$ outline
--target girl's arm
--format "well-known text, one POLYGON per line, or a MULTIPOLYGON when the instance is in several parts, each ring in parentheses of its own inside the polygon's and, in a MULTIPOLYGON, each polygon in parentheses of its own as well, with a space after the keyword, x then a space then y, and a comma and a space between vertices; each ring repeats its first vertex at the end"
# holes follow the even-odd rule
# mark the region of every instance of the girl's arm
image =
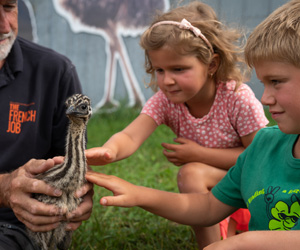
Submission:
POLYGON ((105 164, 123 159, 129 156, 135 152, 140 146, 156 129, 157 125, 153 119, 147 115, 141 114, 133 121, 123 130, 115 134, 101 147, 97 147, 86 150, 87 161, 89 165, 105 165, 105 164))
POLYGON ((215 224, 228 216, 237 209, 227 205, 226 205, 214 197, 210 192, 206 194, 196 193, 185 193, 183 194, 167 192, 140 186, 137 186, 130 183, 117 177, 90 171, 86 174, 86 179, 91 182, 112 191, 114 196, 109 196, 101 198, 100 203, 101 205, 108 206, 131 207, 138 206, 152 213, 176 222, 181 224, 194 225, 200 225, 207 226, 215 224))
POLYGON ((164 149, 163 153, 167 158, 171 162, 175 165, 178 166, 191 162, 199 162, 222 169, 227 170, 232 167, 235 163, 238 157, 244 150, 252 141, 257 131, 256 131, 246 136, 241 137, 243 147, 233 148, 210 148, 204 147, 193 141, 185 138, 177 138, 173 141, 177 143, 177 144, 162 143, 162 146, 166 149, 164 149))
POLYGON ((280 250, 284 249, 295 250, 299 249, 300 243, 300 233, 299 229, 294 231, 250 231, 230 237, 225 240, 219 241, 203 249, 208 250, 230 250, 234 249, 245 250, 280 250))

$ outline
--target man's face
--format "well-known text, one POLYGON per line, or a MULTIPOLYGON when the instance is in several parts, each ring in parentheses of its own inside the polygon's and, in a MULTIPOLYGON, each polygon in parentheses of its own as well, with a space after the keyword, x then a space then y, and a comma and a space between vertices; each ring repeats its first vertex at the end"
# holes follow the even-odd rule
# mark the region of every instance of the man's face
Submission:
POLYGON ((7 56, 10 51, 13 44, 18 33, 18 13, 17 0, 0 0, 0 61, 4 62, 3 61, 7 56))

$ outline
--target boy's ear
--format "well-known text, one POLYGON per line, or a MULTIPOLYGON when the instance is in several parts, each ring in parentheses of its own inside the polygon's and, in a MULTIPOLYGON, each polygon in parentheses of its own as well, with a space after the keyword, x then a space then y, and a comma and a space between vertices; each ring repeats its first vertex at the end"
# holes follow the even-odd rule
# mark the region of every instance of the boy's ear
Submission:
POLYGON ((217 70, 220 64, 220 58, 218 54, 214 54, 211 62, 209 66, 209 72, 213 73, 214 74, 217 70))

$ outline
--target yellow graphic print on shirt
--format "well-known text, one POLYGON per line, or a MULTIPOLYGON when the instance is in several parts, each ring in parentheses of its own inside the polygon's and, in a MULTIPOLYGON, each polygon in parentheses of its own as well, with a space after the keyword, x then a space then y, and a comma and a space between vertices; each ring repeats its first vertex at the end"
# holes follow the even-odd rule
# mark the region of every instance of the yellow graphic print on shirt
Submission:
MULTIPOLYGON (((269 223, 269 229, 272 230, 291 230, 297 223, 300 216, 300 205, 298 201, 297 201, 293 203, 292 204, 290 208, 285 202, 280 201, 275 204, 275 207, 271 209, 271 213, 274 219, 271 219, 269 223)), ((294 195, 293 194, 292 199, 294 195)))
POLYGON ((298 222, 299 217, 300 219, 300 202, 296 195, 294 193, 291 197, 291 202, 292 202, 291 206, 282 201, 278 201, 273 208, 270 209, 271 204, 274 200, 275 196, 275 194, 279 191, 280 187, 275 187, 274 189, 271 185, 268 189, 267 193, 265 195, 265 201, 267 204, 267 213, 270 220, 269 223, 269 229, 272 230, 291 230, 298 222))

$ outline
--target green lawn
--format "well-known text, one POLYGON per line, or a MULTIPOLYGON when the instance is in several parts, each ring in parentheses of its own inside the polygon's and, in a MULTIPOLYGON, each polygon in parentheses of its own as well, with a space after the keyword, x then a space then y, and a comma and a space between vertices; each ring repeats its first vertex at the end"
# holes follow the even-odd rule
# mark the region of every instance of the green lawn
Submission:
MULTIPOLYGON (((100 206, 99 201, 100 197, 112 194, 104 189, 95 186, 94 205, 93 212, 90 219, 82 224, 82 226, 74 233, 72 249, 91 249, 98 250, 107 249, 114 250, 129 249, 150 250, 159 249, 168 250, 184 249, 188 250, 197 248, 191 228, 187 226, 177 224, 149 213, 139 208, 130 208, 104 207, 100 206)), ((146 186, 162 190, 177 192, 176 176, 178 168, 167 161, 162 153, 162 148, 160 144, 163 142, 171 142, 175 136, 171 130, 165 126, 160 126, 146 141, 137 152, 127 159, 105 166, 92 167, 95 171, 115 175, 135 184, 146 186)), ((127 109, 124 108, 110 114, 95 114, 91 119, 88 126, 88 148, 102 145, 111 135, 121 130, 135 118, 139 113, 140 109, 131 108, 127 109)))

